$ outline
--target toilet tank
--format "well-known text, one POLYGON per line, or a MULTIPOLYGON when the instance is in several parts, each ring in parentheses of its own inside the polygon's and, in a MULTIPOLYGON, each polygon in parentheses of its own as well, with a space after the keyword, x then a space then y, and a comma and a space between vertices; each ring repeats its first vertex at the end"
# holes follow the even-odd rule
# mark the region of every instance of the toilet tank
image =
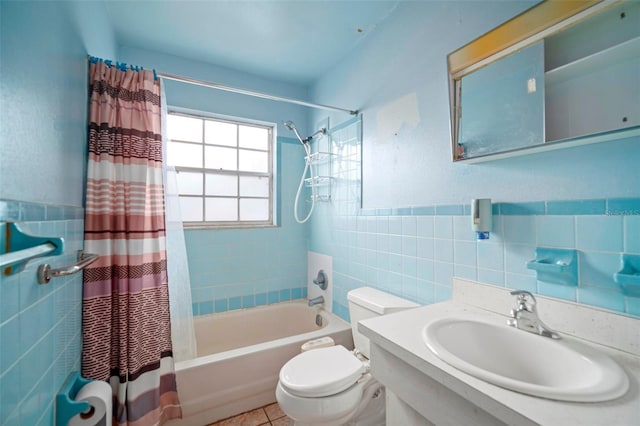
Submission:
POLYGON ((397 296, 369 287, 363 287, 349 291, 347 295, 352 332, 355 348, 368 358, 370 358, 369 339, 362 335, 357 329, 358 322, 365 319, 384 315, 421 306, 415 303, 397 296))

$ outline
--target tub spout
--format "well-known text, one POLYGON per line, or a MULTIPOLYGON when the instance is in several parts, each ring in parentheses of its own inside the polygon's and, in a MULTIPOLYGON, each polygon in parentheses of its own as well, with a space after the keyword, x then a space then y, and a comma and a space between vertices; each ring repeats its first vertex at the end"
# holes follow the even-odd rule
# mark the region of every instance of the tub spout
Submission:
POLYGON ((322 296, 318 296, 318 297, 311 299, 308 302, 308 306, 311 306, 309 307, 316 305, 325 303, 324 302, 324 297, 322 296))

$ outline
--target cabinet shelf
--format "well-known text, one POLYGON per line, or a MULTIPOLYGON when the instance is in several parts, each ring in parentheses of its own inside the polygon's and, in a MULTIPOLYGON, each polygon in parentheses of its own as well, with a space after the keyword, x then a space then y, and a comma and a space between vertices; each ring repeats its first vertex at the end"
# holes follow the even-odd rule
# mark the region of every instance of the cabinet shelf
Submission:
POLYGON ((614 46, 579 59, 545 72, 545 85, 550 86, 556 84, 614 65, 633 60, 637 61, 640 56, 640 37, 636 37, 614 46))
POLYGON ((467 164, 473 164, 502 159, 516 157, 526 154, 533 154, 570 148, 603 142, 623 139, 640 136, 640 127, 636 126, 627 129, 607 131, 595 134, 586 134, 557 140, 549 141, 532 146, 483 155, 461 160, 457 160, 467 164))

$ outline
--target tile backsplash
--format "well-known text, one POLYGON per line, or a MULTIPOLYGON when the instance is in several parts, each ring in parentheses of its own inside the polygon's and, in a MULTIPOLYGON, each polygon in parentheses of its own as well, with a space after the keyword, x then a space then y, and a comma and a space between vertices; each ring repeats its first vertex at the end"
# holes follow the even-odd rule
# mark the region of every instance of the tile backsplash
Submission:
POLYGON ((22 229, 29 234, 64 238, 64 251, 62 255, 31 260, 22 272, 10 276, 0 275, 0 396, 0 418, 3 425, 52 425, 55 395, 71 371, 80 370, 82 274, 77 274, 53 279, 48 285, 38 285, 36 278, 36 270, 41 263, 49 263, 55 268, 75 263, 77 251, 83 248, 84 214, 83 207, 42 204, 0 199, 0 230, 4 236, 6 222, 19 222, 22 229))
MULTIPOLYGON (((421 303, 427 304, 449 299, 451 291, 451 281, 453 276, 504 287, 523 289, 539 294, 574 301, 640 317, 640 299, 626 296, 613 278, 613 274, 621 269, 621 253, 640 254, 640 199, 601 199, 516 203, 494 203, 493 208, 493 229, 489 240, 477 241, 472 230, 468 205, 430 206, 396 209, 364 209, 353 215, 335 215, 332 221, 334 228, 323 232, 331 232, 333 240, 322 247, 315 246, 313 237, 310 245, 314 250, 331 252, 335 260, 334 281, 337 287, 334 310, 346 317, 346 292, 358 286, 372 285, 421 303), (566 286, 538 281, 534 270, 527 269, 526 262, 533 259, 536 247, 578 250, 578 286, 566 286)), ((322 214, 334 214, 329 208, 322 214)))
MULTIPOLYGON (((370 285, 424 304, 450 299, 452 277, 458 277, 508 288, 518 288, 638 317, 640 313, 640 298, 625 296, 612 275, 620 269, 622 253, 640 255, 640 199, 559 200, 521 203, 493 203, 493 229, 489 240, 477 241, 470 226, 470 205, 439 205, 392 209, 357 209, 359 192, 354 189, 355 176, 351 166, 342 169, 347 188, 336 185, 333 202, 319 204, 312 220, 309 250, 333 256, 334 312, 348 320, 346 292, 359 286, 370 285), (578 286, 565 286, 537 281, 535 272, 525 267, 538 247, 578 250, 578 286)), ((48 285, 37 285, 35 271, 41 261, 31 261, 22 273, 0 277, 0 415, 4 424, 51 424, 53 417, 53 398, 69 372, 80 369, 82 275, 57 278, 48 285)), ((275 228, 252 232, 218 232, 215 241, 205 233, 186 233, 192 248, 198 254, 196 271, 212 271, 221 281, 210 281, 210 275, 192 275, 195 314, 204 314, 306 297, 306 252, 299 243, 306 240, 306 228, 296 227, 283 234, 275 228), (280 270, 262 283, 265 271, 280 270), (275 244, 279 245, 277 252, 269 249, 275 244)), ((7 221, 19 221, 24 230, 35 235, 62 236, 66 241, 63 255, 45 259, 56 268, 74 262, 76 253, 83 245, 83 208, 0 200, 0 232, 7 221)), ((357 150, 347 150, 350 156, 358 156, 357 150)))

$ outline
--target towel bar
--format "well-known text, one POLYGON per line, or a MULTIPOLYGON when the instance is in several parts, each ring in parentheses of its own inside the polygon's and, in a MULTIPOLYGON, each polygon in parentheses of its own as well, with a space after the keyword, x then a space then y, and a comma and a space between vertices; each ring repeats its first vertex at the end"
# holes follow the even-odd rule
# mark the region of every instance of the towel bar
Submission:
POLYGON ((90 254, 79 251, 78 256, 78 263, 67 267, 52 269, 49 264, 43 264, 39 266, 37 273, 38 284, 45 284, 49 283, 50 279, 54 277, 59 277, 73 274, 80 271, 93 262, 98 259, 99 255, 97 254, 90 254))
POLYGON ((24 232, 19 225, 13 222, 8 222, 4 223, 0 222, 0 230, 3 234, 0 238, 2 245, 0 248, 0 268, 3 275, 9 276, 22 271, 29 261, 38 257, 51 256, 59 255, 63 253, 64 239, 60 238, 33 236, 24 232))
POLYGON ((4 268, 21 262, 25 263, 34 258, 47 255, 55 251, 57 247, 51 243, 47 242, 36 246, 15 251, 7 253, 0 254, 0 268, 4 268))

